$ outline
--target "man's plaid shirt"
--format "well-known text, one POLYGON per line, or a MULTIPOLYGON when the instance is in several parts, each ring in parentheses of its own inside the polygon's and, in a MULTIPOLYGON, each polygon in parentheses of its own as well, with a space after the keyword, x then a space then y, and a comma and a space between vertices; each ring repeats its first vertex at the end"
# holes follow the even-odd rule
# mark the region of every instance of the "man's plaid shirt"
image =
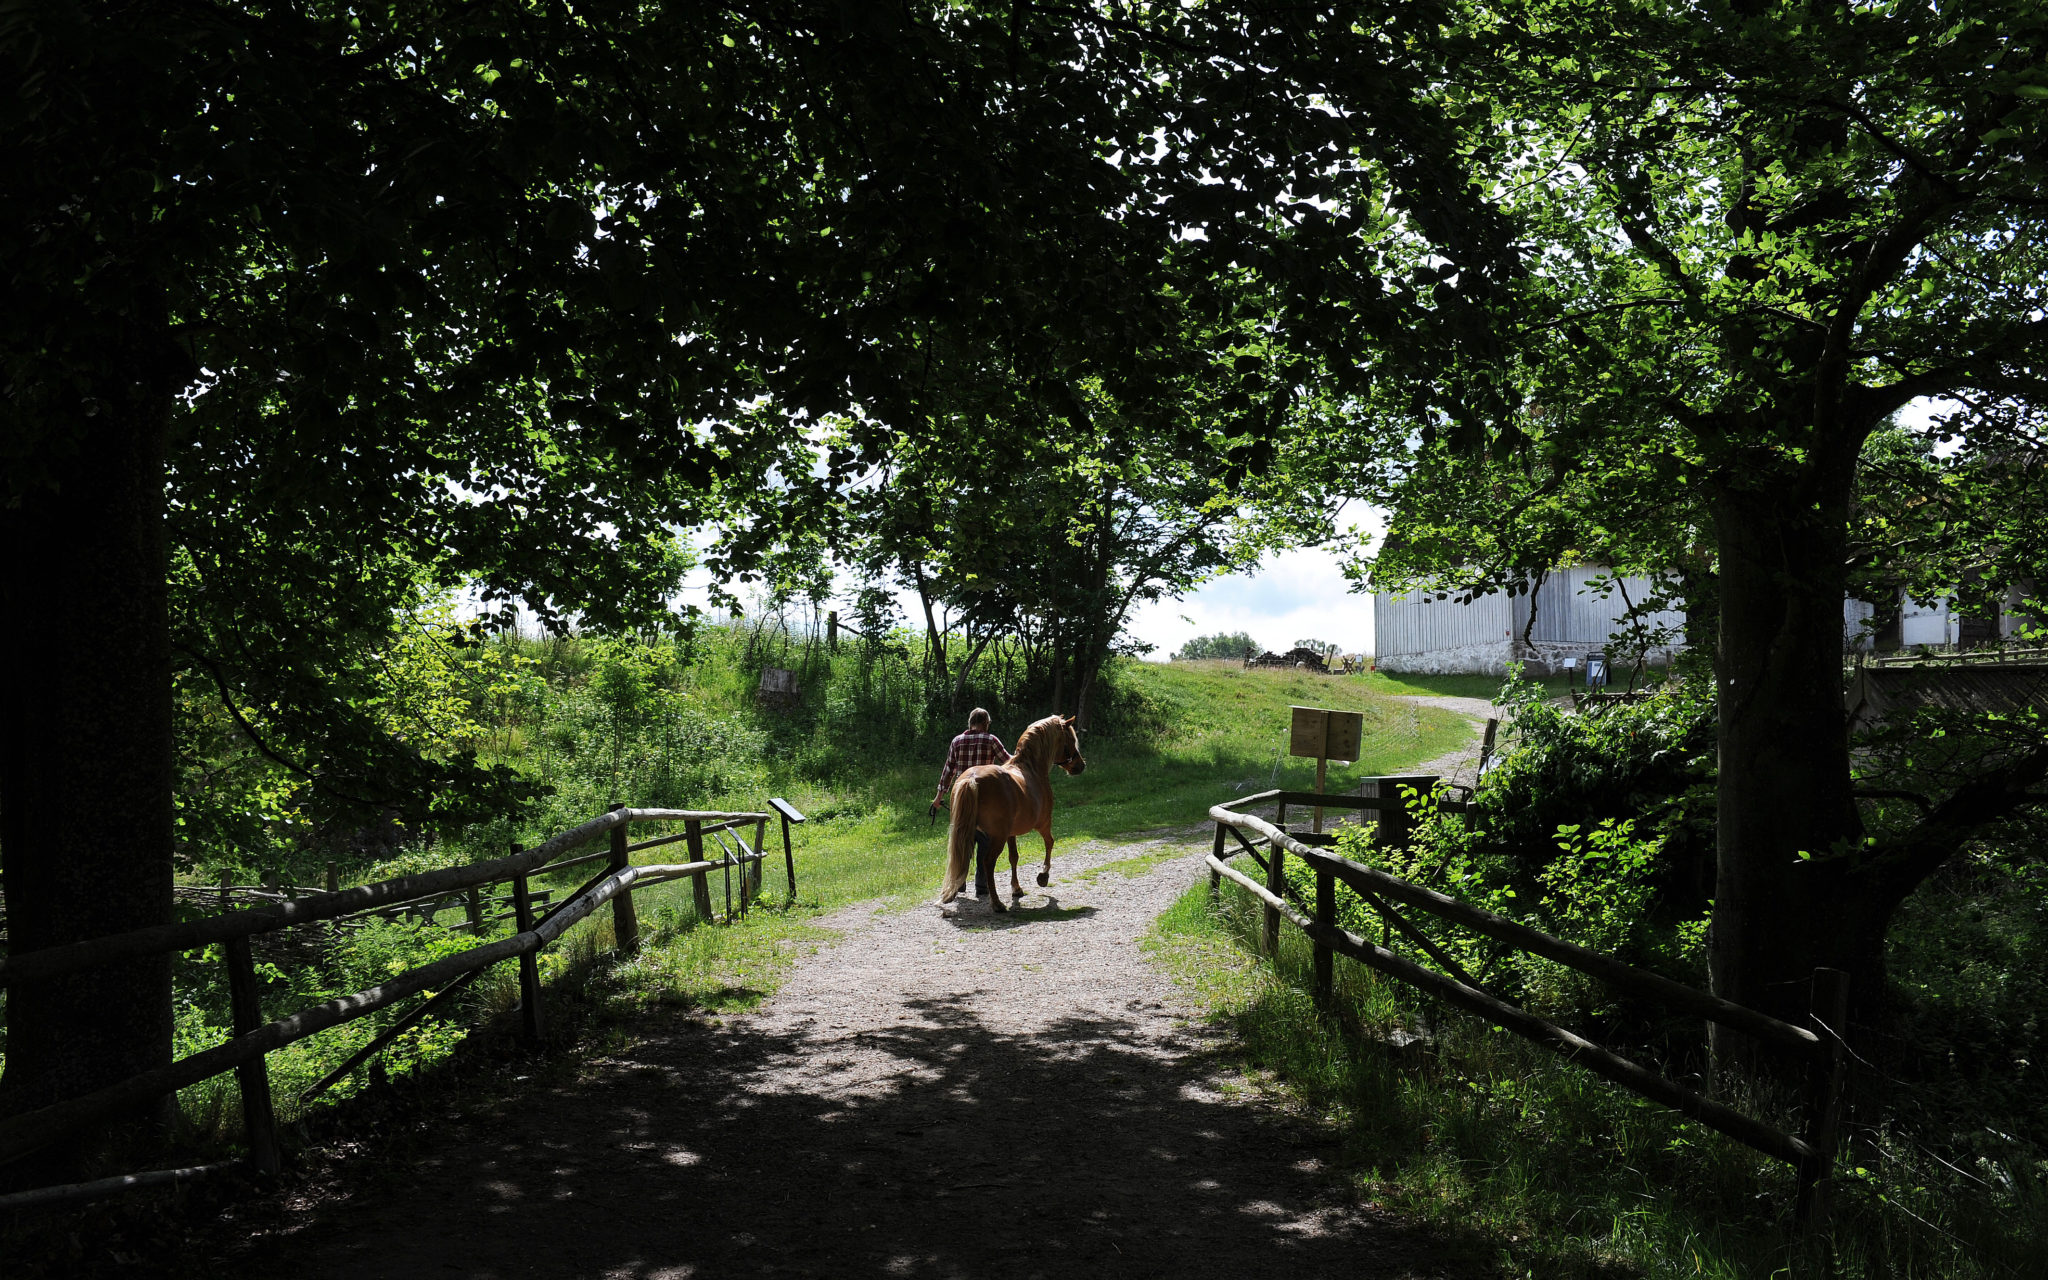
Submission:
POLYGON ((1010 754, 999 739, 991 732, 970 730, 957 736, 952 740, 939 783, 938 793, 944 796, 959 773, 968 768, 985 764, 1002 765, 1010 760, 1010 754))

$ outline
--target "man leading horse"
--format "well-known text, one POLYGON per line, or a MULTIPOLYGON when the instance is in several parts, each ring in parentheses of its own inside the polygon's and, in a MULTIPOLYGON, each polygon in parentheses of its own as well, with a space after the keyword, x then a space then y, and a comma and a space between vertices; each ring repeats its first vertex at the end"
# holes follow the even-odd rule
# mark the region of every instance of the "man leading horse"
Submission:
MULTIPOLYGON (((998 736, 992 732, 990 712, 978 706, 969 713, 966 730, 952 739, 938 785, 928 811, 935 815, 955 780, 968 769, 982 765, 1000 766, 1009 763, 1012 757, 998 736)), ((995 839, 978 829, 975 833, 976 893, 985 898, 994 898, 995 839)), ((1010 842, 1013 862, 1016 858, 1013 838, 1010 842)))
MULTIPOLYGON (((1016 754, 1003 761, 974 764, 954 773, 952 750, 940 791, 951 780, 951 815, 949 826, 947 870, 939 902, 953 902, 965 882, 970 851, 977 853, 977 889, 998 913, 1005 910, 994 884, 994 855, 998 841, 1010 842, 1013 902, 1023 894, 1017 875, 1016 837, 1028 831, 1039 831, 1045 843, 1045 863, 1036 880, 1040 886, 1048 885, 1052 851, 1050 768, 1055 765, 1076 776, 1086 767, 1071 718, 1052 716, 1032 724, 1018 739, 1016 754)), ((968 739, 967 750, 988 751, 986 744, 973 743, 978 716, 982 734, 1001 752, 1001 744, 986 732, 986 713, 978 709, 969 722, 969 732, 953 740, 957 752, 968 739)))

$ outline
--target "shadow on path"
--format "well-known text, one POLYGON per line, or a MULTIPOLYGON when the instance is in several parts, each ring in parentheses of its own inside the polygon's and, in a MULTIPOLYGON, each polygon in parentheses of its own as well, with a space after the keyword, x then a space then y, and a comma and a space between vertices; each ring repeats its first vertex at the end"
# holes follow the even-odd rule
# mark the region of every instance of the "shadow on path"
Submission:
POLYGON ((1002 896, 1007 911, 994 912, 985 899, 962 897, 956 899, 952 910, 942 918, 957 929, 970 931, 999 930, 1027 925, 1094 917, 1099 909, 1093 906, 1061 906, 1058 897, 1042 890, 1035 894, 1029 894, 1014 904, 1006 892, 1002 896))
POLYGON ((513 1109, 453 1124, 437 1154, 386 1174, 384 1186, 320 1208, 238 1261, 242 1274, 293 1277, 616 1277, 637 1280, 740 1276, 953 1277, 1109 1276, 1406 1278, 1442 1276, 1440 1247, 1353 1203, 1319 1138, 1217 1094, 1200 1030, 1160 1039, 1117 1017, 1071 1017, 1027 1034, 998 1033, 972 1007, 1001 995, 985 992, 905 1003, 896 1025, 863 1031, 813 1022, 781 1035, 678 1017, 578 1082, 532 1093, 513 1109))

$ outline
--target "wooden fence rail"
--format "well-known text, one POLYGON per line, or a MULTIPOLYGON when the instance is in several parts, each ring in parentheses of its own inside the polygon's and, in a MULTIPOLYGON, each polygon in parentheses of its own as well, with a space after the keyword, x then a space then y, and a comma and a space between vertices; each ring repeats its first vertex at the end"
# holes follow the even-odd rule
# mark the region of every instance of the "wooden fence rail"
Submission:
MULTIPOLYGON (((461 985, 503 960, 519 959, 525 1035, 540 1034, 537 953, 607 902, 614 906, 614 938, 623 953, 638 945, 632 890, 684 878, 693 878, 701 916, 710 919, 706 876, 741 869, 741 907, 758 887, 768 814, 618 808, 509 857, 290 900, 267 906, 22 954, 0 961, 0 986, 82 970, 127 959, 224 942, 233 1007, 233 1038, 218 1046, 51 1106, 0 1120, 0 1165, 35 1151, 84 1126, 231 1070, 238 1073, 252 1168, 274 1173, 280 1160, 264 1058, 269 1052, 428 990, 439 992, 302 1097, 327 1088, 401 1031, 447 1002, 461 985), (249 938, 317 921, 334 920, 391 903, 439 896, 509 880, 519 931, 404 973, 373 987, 329 1000, 267 1023, 262 1020, 249 938), (624 838, 631 822, 682 822, 693 855, 702 849, 704 832, 755 826, 755 842, 682 864, 632 865, 632 851, 672 842, 667 836, 633 846, 624 838), (553 860, 597 837, 609 837, 605 870, 535 921, 529 878, 595 859, 553 860)), ((75 1202, 192 1177, 230 1165, 140 1174, 0 1196, 0 1210, 75 1202)), ((778 799, 793 900, 794 868, 787 828, 805 817, 778 799)))
POLYGON ((1618 1085, 1657 1101, 1796 1168, 1799 1182, 1797 1218, 1811 1232, 1823 1225, 1836 1143, 1846 1051, 1834 1029, 1843 1026, 1848 977, 1836 969, 1816 969, 1812 1000, 1814 1028, 1802 1028, 1638 968, 1308 844, 1293 834, 1241 809, 1271 800, 1286 803, 1390 812, 1398 799, 1268 791, 1211 807, 1216 833, 1210 858, 1212 892, 1227 878, 1253 895, 1264 907, 1261 949, 1276 954, 1281 920, 1297 926, 1313 942, 1315 994, 1326 1001, 1332 990, 1331 955, 1340 953, 1542 1045, 1618 1085), (1791 1135, 1698 1093, 1490 993, 1387 904, 1389 900, 1411 906, 1520 950, 1563 964, 1619 989, 1712 1021, 1809 1058, 1814 1069, 1805 1134, 1791 1135), (1340 882, 1349 886, 1386 922, 1450 972, 1441 974, 1336 925, 1335 886, 1340 882), (1315 903, 1302 903, 1285 876, 1288 856, 1299 858, 1316 876, 1315 903), (1261 863, 1264 884, 1229 864, 1241 852, 1261 863))
POLYGON ((441 896, 451 892, 554 870, 546 865, 556 857, 628 823, 644 821, 708 822, 742 818, 751 821, 763 815, 652 809, 616 809, 531 848, 497 860, 444 869, 294 899, 272 905, 161 926, 10 956, 0 962, 0 986, 31 978, 53 977, 122 960, 201 947, 226 940, 356 913, 387 904, 441 896))

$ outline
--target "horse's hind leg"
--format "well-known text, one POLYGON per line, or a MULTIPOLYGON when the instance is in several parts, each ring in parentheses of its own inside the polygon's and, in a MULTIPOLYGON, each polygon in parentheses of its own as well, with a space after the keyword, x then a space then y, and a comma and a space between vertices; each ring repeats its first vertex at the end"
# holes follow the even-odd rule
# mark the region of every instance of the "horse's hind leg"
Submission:
POLYGON ((1024 892, 1018 877, 1019 853, 1016 838, 1013 836, 1008 839, 1008 851, 1012 882, 1013 898, 1013 904, 1023 896, 1024 892))
POLYGON ((1006 910, 996 889, 996 861, 998 854, 998 844, 994 837, 977 833, 976 864, 976 876, 977 894, 990 902, 993 912, 1002 912, 1006 910))

